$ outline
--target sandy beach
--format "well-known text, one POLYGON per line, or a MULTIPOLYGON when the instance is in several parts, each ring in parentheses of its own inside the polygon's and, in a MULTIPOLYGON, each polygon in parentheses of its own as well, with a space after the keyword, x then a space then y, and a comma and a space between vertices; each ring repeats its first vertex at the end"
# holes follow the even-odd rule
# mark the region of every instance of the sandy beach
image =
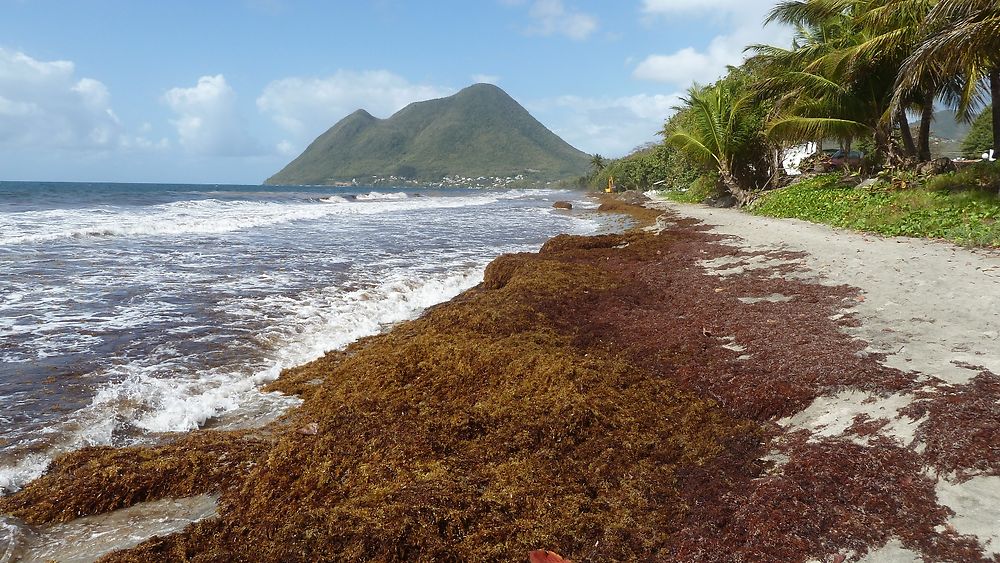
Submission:
MULTIPOLYGON (((938 395, 960 396, 974 388, 970 383, 978 376, 995 386, 1000 368, 1000 252, 986 249, 968 249, 944 242, 852 232, 798 220, 761 217, 733 210, 655 201, 650 206, 701 221, 746 252, 795 252, 795 258, 771 260, 741 260, 729 258, 705 264, 709 272, 722 276, 739 275, 748 269, 790 265, 794 270, 782 275, 829 285, 850 284, 861 292, 845 311, 859 321, 844 331, 868 343, 866 352, 878 355, 883 365, 916 374, 922 386, 909 392, 880 397, 851 389, 818 399, 802 412, 778 422, 787 428, 805 430, 826 437, 842 437, 857 415, 889 420, 877 433, 922 453, 929 445, 917 435, 925 418, 913 419, 913 404, 938 395)), ((958 468, 940 473, 931 463, 925 470, 935 479, 939 503, 954 512, 949 524, 958 532, 975 535, 995 557, 1000 553, 1000 480, 995 462, 974 468, 958 468)), ((997 407, 989 405, 990 397, 982 397, 984 410, 962 413, 984 419, 970 422, 969 432, 986 431, 984 442, 972 443, 960 437, 952 444, 935 444, 941 448, 981 447, 992 451, 982 454, 995 460, 997 445, 993 443, 1000 434, 997 407)), ((919 553, 896 552, 892 560, 919 560, 919 553)))
POLYGON ((14 515, 35 533, 154 501, 216 495, 218 511, 169 536, 136 539, 137 547, 108 554, 105 561, 193 560, 524 560, 531 549, 550 549, 575 561, 679 560, 886 561, 941 560, 990 561, 999 550, 1000 452, 995 444, 1000 396, 996 349, 998 257, 928 241, 883 239, 791 221, 764 220, 735 211, 652 203, 659 210, 613 205, 650 225, 624 234, 555 237, 538 252, 502 256, 488 267, 482 284, 413 320, 285 373, 268 389, 301 396, 303 405, 260 430, 194 432, 155 448, 88 448, 58 459, 46 475, 0 502, 0 512, 14 515))

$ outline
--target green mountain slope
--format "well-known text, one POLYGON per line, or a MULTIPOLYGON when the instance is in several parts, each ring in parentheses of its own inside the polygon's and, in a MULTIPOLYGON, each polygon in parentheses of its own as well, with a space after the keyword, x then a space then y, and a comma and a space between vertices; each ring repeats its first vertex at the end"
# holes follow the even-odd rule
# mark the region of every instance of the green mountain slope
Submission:
POLYGON ((265 184, 322 184, 393 175, 422 180, 438 180, 447 175, 470 177, 487 176, 510 176, 529 172, 530 178, 542 180, 560 179, 583 174, 589 165, 589 156, 571 146, 546 128, 500 88, 487 84, 475 84, 449 97, 413 103, 386 119, 378 119, 361 109, 346 117, 320 136, 300 155, 279 172, 267 180, 265 184))
MULTIPOLYGON (((970 124, 958 120, 955 110, 945 109, 934 112, 934 115, 931 127, 931 135, 942 140, 953 140, 960 141, 966 136, 970 128, 970 124)), ((909 122, 915 136, 920 124, 919 119, 909 122)))
MULTIPOLYGON (((957 115, 954 110, 944 109, 935 112, 931 127, 931 152, 934 157, 944 157, 953 158, 961 155, 961 142, 967 135, 971 125, 957 119, 957 115)), ((920 124, 919 120, 915 120, 910 123, 912 134, 916 136, 920 124)))

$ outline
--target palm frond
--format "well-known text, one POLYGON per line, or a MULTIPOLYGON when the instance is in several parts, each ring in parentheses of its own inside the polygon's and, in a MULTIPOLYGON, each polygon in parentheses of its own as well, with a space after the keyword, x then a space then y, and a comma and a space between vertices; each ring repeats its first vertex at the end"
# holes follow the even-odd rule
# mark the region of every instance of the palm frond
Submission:
POLYGON ((790 115, 772 121, 768 126, 766 134, 771 140, 794 142, 828 138, 853 138, 872 133, 872 127, 857 121, 825 117, 805 117, 790 115))

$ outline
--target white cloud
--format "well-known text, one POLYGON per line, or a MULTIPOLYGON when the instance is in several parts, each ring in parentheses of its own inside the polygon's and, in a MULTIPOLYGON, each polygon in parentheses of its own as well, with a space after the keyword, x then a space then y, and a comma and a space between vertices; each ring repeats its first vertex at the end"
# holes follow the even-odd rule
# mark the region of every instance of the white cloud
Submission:
POLYGON ((656 134, 662 127, 666 119, 674 113, 673 107, 679 103, 679 94, 637 94, 637 95, 608 98, 590 98, 570 95, 529 103, 528 108, 542 121, 565 140, 583 151, 613 157, 621 156, 638 146, 657 139, 656 134))
POLYGON ((278 154, 285 156, 294 156, 297 152, 295 146, 288 140, 283 139, 276 146, 276 150, 278 154))
POLYGON ((387 117, 412 102, 450 95, 454 90, 437 86, 413 84, 401 77, 385 70, 375 70, 358 72, 341 70, 331 76, 320 78, 292 77, 274 81, 268 84, 256 101, 258 109, 269 116, 281 127, 293 136, 292 142, 300 144, 310 141, 348 114, 360 108, 364 109, 379 117, 387 117))
POLYGON ((760 43, 787 46, 791 38, 791 31, 786 27, 774 25, 764 28, 763 21, 774 4, 772 0, 644 0, 642 12, 653 19, 652 25, 679 20, 708 19, 724 27, 726 31, 712 38, 704 48, 688 46, 666 54, 651 54, 638 63, 632 73, 635 78, 666 83, 682 88, 696 82, 703 84, 711 82, 725 74, 727 65, 740 65, 747 55, 743 51, 748 45, 760 43))
POLYGON ((689 84, 693 82, 703 84, 714 81, 724 73, 727 65, 739 63, 742 59, 742 52, 744 45, 733 47, 727 36, 719 36, 714 39, 705 51, 698 51, 691 47, 687 47, 668 55, 649 55, 637 65, 633 73, 636 78, 680 85, 689 84))
POLYGON ((575 40, 584 40, 598 28, 598 19, 592 15, 566 8, 561 0, 535 0, 529 9, 529 15, 534 22, 527 30, 529 34, 546 35, 563 35, 575 40))
POLYGON ((487 74, 474 74, 470 77, 473 83, 479 83, 498 84, 500 80, 500 76, 487 74))
POLYGON ((236 108, 236 95, 221 73, 214 76, 201 76, 196 86, 188 88, 178 87, 164 93, 164 101, 177 116, 172 122, 176 129, 181 146, 193 153, 208 156, 244 156, 262 153, 260 145, 248 134, 236 108))
POLYGON ((104 84, 94 79, 75 77, 75 64, 69 61, 39 61, 23 53, 0 48, 0 146, 34 147, 88 150, 112 148, 121 140, 121 124, 110 106, 110 95, 104 84))

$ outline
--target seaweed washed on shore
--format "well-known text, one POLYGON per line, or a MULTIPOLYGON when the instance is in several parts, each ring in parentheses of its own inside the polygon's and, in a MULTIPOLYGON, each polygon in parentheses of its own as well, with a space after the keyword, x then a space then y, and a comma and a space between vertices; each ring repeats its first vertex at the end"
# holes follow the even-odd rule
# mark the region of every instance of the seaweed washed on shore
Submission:
MULTIPOLYGON (((302 396, 304 404, 263 429, 234 432, 201 430, 154 448, 87 448, 59 458, 45 475, 0 503, 0 510, 38 526, 160 499, 210 493, 219 495, 218 516, 104 558, 108 561, 395 560, 525 560, 532 549, 549 549, 575 561, 658 559, 699 560, 806 560, 856 556, 898 540, 907 549, 938 559, 987 560, 976 540, 947 526, 948 509, 938 504, 926 468, 1000 470, 1000 456, 988 448, 947 456, 947 440, 964 422, 931 396, 915 416, 925 417, 919 431, 930 446, 925 454, 878 433, 886 423, 859 416, 843 440, 776 423, 803 410, 819 396, 853 389, 881 397, 917 387, 914 375, 887 368, 841 330, 856 290, 797 281, 779 266, 719 278, 706 271, 705 261, 736 256, 736 264, 755 259, 690 221, 660 218, 656 229, 587 237, 560 235, 536 252, 501 256, 488 267, 482 284, 420 317, 282 374, 268 389, 302 396)), ((639 221, 652 222, 653 211, 614 203, 604 209, 635 212, 639 221)), ((996 396, 998 391, 983 380, 979 386, 996 396)))

